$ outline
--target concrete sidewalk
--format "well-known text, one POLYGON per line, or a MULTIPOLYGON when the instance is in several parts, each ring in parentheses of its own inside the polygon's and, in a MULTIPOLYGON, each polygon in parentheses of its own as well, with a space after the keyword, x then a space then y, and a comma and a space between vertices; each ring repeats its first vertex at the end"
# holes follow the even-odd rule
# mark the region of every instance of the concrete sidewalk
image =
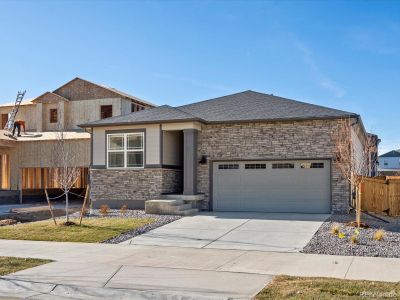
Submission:
MULTIPOLYGON (((55 262, 5 276, 0 283, 0 295, 20 296, 25 293, 51 295, 55 297, 68 297, 73 294, 75 299, 91 299, 89 298, 78 298, 79 294, 88 295, 97 289, 105 289, 104 298, 109 298, 113 292, 134 293, 137 297, 115 295, 114 299, 133 299, 150 296, 145 293, 152 293, 155 299, 161 299, 167 295, 184 296, 190 299, 226 299, 230 297, 236 299, 250 299, 270 281, 274 275, 282 274, 298 276, 332 277, 346 279, 359 279, 395 282, 400 281, 400 259, 363 257, 353 257, 255 251, 146 246, 142 245, 118 245, 0 240, 0 256, 7 256, 45 258, 55 260, 55 262), (16 285, 21 290, 16 294, 12 292, 16 285)), ((102 297, 93 295, 94 300, 102 297)))

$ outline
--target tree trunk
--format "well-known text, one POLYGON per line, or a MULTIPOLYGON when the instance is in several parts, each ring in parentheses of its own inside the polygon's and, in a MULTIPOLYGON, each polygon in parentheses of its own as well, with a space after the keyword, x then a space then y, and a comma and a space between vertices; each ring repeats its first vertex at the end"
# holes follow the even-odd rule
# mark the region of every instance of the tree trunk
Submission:
POLYGON ((65 191, 66 201, 66 222, 69 222, 69 202, 68 195, 68 191, 65 191))

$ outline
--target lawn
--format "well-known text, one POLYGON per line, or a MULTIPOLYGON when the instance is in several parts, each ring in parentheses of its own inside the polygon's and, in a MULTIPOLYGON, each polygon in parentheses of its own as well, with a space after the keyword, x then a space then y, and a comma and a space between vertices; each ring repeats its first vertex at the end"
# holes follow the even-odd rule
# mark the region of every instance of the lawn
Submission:
POLYGON ((270 299, 329 299, 369 299, 376 298, 380 299, 387 298, 398 299, 400 295, 400 283, 392 283, 365 281, 347 280, 327 278, 311 278, 301 277, 277 276, 266 288, 257 295, 255 299, 259 300, 270 299))
MULTIPOLYGON (((126 232, 153 222, 155 220, 151 218, 142 218, 138 219, 132 218, 88 218, 83 220, 82 226, 76 225, 64 226, 66 225, 54 225, 53 220, 40 221, 0 227, 0 239, 24 240, 47 241, 70 242, 81 242, 94 243, 101 242, 126 232)), ((78 222, 77 218, 70 221, 78 222)))
POLYGON ((28 258, 6 257, 0 257, 0 276, 6 275, 12 273, 37 266, 47 263, 52 262, 49 260, 38 259, 28 258))

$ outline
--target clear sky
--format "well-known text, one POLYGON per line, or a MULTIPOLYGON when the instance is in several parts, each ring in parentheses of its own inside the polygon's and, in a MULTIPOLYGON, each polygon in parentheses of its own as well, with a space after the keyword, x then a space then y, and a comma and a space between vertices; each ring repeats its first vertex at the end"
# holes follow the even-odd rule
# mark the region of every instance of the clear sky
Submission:
POLYGON ((32 98, 57 87, 77 76, 114 87, 158 104, 180 105, 250 89, 345 110, 361 114, 367 130, 378 134, 382 140, 381 152, 400 148, 400 1, 164 1, 0 1, 0 103, 13 101, 18 90, 27 89, 27 98, 32 98))

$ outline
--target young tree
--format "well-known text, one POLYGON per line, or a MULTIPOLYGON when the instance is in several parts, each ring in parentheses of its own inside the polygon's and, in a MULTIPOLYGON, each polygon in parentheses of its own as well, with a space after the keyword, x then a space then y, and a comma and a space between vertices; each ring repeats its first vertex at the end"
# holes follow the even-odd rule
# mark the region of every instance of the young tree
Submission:
POLYGON ((355 203, 352 204, 356 211, 356 218, 357 226, 360 227, 361 213, 361 187, 365 177, 369 175, 370 171, 370 154, 375 146, 370 135, 366 134, 360 139, 358 139, 356 129, 352 127, 356 124, 355 119, 341 119, 337 127, 331 135, 334 142, 334 163, 340 171, 343 177, 349 182, 352 189, 355 193, 355 203))
POLYGON ((54 146, 53 157, 53 164, 54 168, 52 168, 53 176, 54 179, 58 184, 61 189, 64 193, 66 201, 65 211, 66 213, 66 223, 68 226, 69 220, 69 193, 79 178, 80 174, 80 168, 75 166, 76 159, 76 155, 70 148, 66 139, 66 134, 61 127, 57 133, 57 138, 56 142, 54 146))

